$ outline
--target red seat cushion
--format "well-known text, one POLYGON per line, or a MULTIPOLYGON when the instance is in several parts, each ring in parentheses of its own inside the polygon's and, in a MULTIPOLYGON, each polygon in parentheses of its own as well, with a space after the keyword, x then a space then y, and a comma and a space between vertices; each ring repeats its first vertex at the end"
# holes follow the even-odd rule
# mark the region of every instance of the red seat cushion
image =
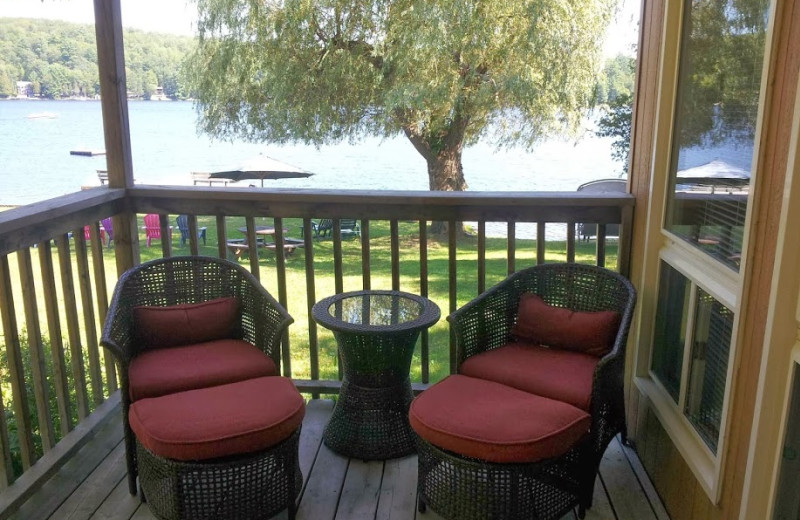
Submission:
POLYGON ((613 346, 620 324, 620 313, 613 311, 582 312, 548 305, 537 294, 525 293, 520 297, 517 320, 511 332, 514 337, 520 340, 543 345, 582 352, 603 357, 613 346))
POLYGON ((410 424, 416 433, 435 446, 466 456, 499 463, 530 462, 561 455, 570 449, 589 429, 591 417, 585 412, 565 403, 530 394, 498 383, 459 375, 452 375, 429 388, 413 401, 409 411, 410 424))
POLYGON ((460 366, 459 373, 469 376, 501 383, 530 393, 565 402, 587 411, 590 410, 594 369, 599 361, 597 357, 587 354, 565 350, 554 349, 521 342, 507 345, 469 357, 460 366))
POLYGON ((303 399, 290 379, 282 377, 262 377, 229 384, 177 393, 155 398, 143 399, 132 404, 129 415, 130 425, 140 443, 154 453, 162 457, 180 460, 204 460, 227 456, 261 451, 277 444, 288 437, 301 425, 305 409, 303 399))
POLYGON ((129 396, 133 402, 143 398, 154 397, 182 391, 224 384, 256 377, 277 375, 277 368, 272 359, 248 342, 234 339, 226 339, 191 345, 145 351, 131 361, 129 369, 129 396))
POLYGON ((133 309, 134 324, 140 340, 146 348, 158 348, 199 343, 220 339, 231 338, 239 315, 237 300, 231 296, 192 304, 184 304, 169 306, 138 306, 133 309))

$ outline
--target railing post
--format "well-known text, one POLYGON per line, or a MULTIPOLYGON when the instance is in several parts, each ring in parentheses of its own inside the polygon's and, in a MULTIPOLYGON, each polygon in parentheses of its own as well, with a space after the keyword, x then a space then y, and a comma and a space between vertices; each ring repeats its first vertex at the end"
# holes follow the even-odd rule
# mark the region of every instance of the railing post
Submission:
MULTIPOLYGON (((102 108, 109 187, 126 189, 134 185, 127 99, 127 91, 120 0, 94 0, 96 37, 101 99, 102 108)), ((113 223, 115 232, 115 251, 117 270, 119 275, 140 262, 136 216, 129 211, 114 217, 113 223)))
POLYGON ((622 208, 622 222, 620 227, 620 231, 618 251, 618 269, 619 273, 626 277, 630 277, 630 261, 633 232, 633 224, 634 206, 626 206, 622 208))
MULTIPOLYGON (((13 407, 16 419, 17 436, 20 447, 20 453, 23 470, 27 470, 36 460, 29 406, 25 382, 24 366, 18 332, 8 259, 4 254, 0 259, 0 321, 2 321, 5 345, 13 399, 13 407)), ((3 447, 4 452, 8 449, 3 447)))

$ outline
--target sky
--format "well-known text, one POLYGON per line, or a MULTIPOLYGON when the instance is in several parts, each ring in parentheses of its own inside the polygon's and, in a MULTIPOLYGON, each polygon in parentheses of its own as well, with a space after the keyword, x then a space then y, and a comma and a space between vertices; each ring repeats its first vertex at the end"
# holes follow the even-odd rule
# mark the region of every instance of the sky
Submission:
MULTIPOLYGON (((196 17, 194 0, 121 0, 123 26, 147 31, 186 35, 193 35, 193 21, 196 17)), ((80 23, 94 24, 93 0, 0 0, 0 17, 48 18, 80 23)), ((614 24, 609 29, 603 55, 610 57, 620 53, 633 54, 632 47, 638 42, 637 25, 641 0, 621 0, 623 4, 614 24)))
MULTIPOLYGON (((185 35, 193 35, 192 20, 196 19, 195 3, 190 0, 121 0, 123 26, 147 31, 185 35)), ((0 17, 17 17, 53 19, 86 24, 94 24, 94 9, 92 0, 0 0, 0 17)))

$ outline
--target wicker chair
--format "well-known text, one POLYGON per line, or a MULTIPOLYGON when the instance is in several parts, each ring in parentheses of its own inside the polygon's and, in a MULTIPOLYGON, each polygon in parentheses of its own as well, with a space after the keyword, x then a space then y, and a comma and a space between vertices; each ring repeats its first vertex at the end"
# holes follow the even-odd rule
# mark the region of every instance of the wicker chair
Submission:
MULTIPOLYGON (((238 301, 238 316, 233 328, 234 339, 244 340, 264 352, 279 373, 281 352, 280 345, 284 332, 293 319, 250 273, 240 266, 225 260, 208 257, 184 256, 154 260, 135 267, 123 274, 118 281, 103 329, 101 344, 113 352, 119 364, 121 384, 121 394, 129 489, 132 496, 137 493, 137 476, 141 471, 137 453, 137 441, 129 422, 129 413, 132 403, 130 389, 129 369, 132 361, 143 352, 143 345, 134 324, 134 308, 141 306, 165 307, 181 304, 191 304, 232 297, 238 301)), ((296 459, 297 436, 293 436, 293 446, 296 459)), ((247 463, 262 467, 266 464, 251 461, 247 463)), ((223 462, 222 467, 232 466, 223 462)))
MULTIPOLYGON (((481 295, 448 317, 457 345, 457 356, 460 379, 464 362, 473 356, 506 346, 515 341, 512 335, 521 296, 525 292, 539 295, 546 304, 576 311, 616 311, 620 315, 615 337, 613 327, 609 336, 613 344, 610 351, 589 367, 587 375, 595 366, 591 383, 591 400, 586 410, 590 415, 589 430, 563 454, 548 459, 517 463, 500 463, 477 459, 438 447, 418 436, 419 466, 418 494, 421 513, 429 506, 444 518, 464 520, 488 518, 519 519, 558 519, 577 505, 581 519, 591 505, 595 479, 603 453, 611 440, 618 433, 625 435, 623 384, 626 342, 636 296, 633 286, 623 276, 599 267, 574 264, 546 264, 519 271, 481 295)), ((449 401, 448 407, 459 406, 449 401)))

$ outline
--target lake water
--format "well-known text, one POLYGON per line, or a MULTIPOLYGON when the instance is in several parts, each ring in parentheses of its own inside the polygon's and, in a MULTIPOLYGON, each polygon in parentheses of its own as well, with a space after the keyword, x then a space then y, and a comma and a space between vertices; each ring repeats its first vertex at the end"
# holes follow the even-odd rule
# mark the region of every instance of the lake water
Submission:
MULTIPOLYGON (((191 102, 163 102, 131 101, 128 106, 135 182, 149 184, 190 184, 190 172, 229 169, 261 153, 314 173, 311 178, 265 181, 265 186, 326 189, 428 190, 426 164, 404 137, 383 140, 369 137, 356 144, 338 144, 319 148, 303 145, 270 145, 251 143, 213 141, 196 131, 196 114, 191 102)), ((96 169, 106 169, 105 156, 86 157, 69 155, 71 150, 85 149, 104 150, 101 110, 99 101, 0 101, 0 204, 15 205, 31 203, 79 190, 83 185, 98 185, 96 169), (54 117, 28 117, 37 114, 49 114, 54 117)), ((471 191, 572 191, 588 180, 620 176, 621 165, 610 157, 611 138, 597 138, 588 128, 583 138, 576 143, 555 139, 544 142, 531 151, 516 149, 499 151, 482 143, 468 148, 462 154, 465 176, 471 191)), ((246 187, 252 180, 237 183, 246 187)))

